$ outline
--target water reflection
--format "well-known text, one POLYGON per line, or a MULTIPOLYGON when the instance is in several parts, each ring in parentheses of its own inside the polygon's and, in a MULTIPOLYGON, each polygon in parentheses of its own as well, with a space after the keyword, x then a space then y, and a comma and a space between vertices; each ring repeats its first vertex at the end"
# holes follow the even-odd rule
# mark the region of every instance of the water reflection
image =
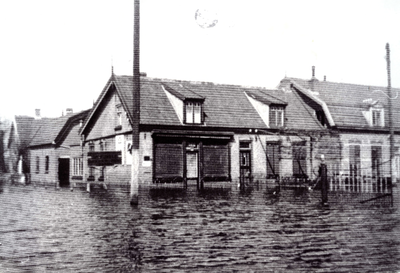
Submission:
POLYGON ((348 203, 331 202, 329 207, 320 207, 320 191, 284 190, 276 193, 260 188, 251 188, 244 191, 237 189, 205 189, 200 192, 194 189, 141 189, 139 207, 129 206, 129 193, 124 189, 109 190, 93 189, 90 193, 77 189, 72 192, 68 190, 4 184, 0 184, 0 189, 5 189, 0 195, 0 208, 2 215, 0 230, 0 272, 14 271, 105 272, 163 271, 169 272, 206 271, 222 272, 239 271, 255 271, 308 272, 323 271, 344 272, 353 271, 368 272, 387 271, 391 272, 400 270, 400 219, 397 204, 393 207, 354 206, 348 203))

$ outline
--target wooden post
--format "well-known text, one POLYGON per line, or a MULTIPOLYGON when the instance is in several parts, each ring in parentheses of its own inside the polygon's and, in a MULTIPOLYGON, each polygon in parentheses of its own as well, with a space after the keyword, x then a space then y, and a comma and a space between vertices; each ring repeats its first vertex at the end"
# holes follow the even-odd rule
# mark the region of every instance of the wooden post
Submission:
POLYGON ((326 206, 327 204, 328 206, 328 184, 327 171, 327 167, 324 161, 323 160, 320 166, 320 171, 321 185, 322 201, 322 205, 326 206))
POLYGON ((386 54, 387 66, 388 84, 387 89, 388 93, 389 111, 389 123, 390 143, 390 173, 391 181, 393 184, 394 180, 394 170, 393 166, 394 160, 393 162, 394 152, 394 136, 393 115, 393 101, 391 84, 391 80, 390 55, 390 50, 389 43, 386 44, 386 49, 387 53, 386 54))
POLYGON ((139 201, 138 199, 139 185, 139 147, 140 149, 139 140, 140 109, 140 59, 139 61, 140 53, 140 0, 134 0, 134 38, 133 61, 133 102, 132 125, 132 160, 131 181, 131 185, 130 192, 131 198, 130 205, 138 205, 139 201))

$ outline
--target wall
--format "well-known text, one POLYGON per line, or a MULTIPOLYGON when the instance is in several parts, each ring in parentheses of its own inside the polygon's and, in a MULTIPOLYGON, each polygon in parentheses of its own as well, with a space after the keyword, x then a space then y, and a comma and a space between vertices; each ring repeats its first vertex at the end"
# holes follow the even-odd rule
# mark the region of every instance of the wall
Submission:
POLYGON ((99 139, 100 138, 107 138, 113 135, 118 134, 123 134, 132 130, 126 114, 122 108, 122 119, 121 117, 122 124, 121 129, 115 129, 118 124, 118 118, 117 114, 116 105, 121 104, 120 100, 118 96, 115 91, 109 93, 105 98, 100 106, 97 110, 98 110, 97 116, 91 121, 95 123, 91 126, 93 126, 90 131, 86 137, 86 141, 99 139))
MULTIPOLYGON (((343 157, 341 167, 341 174, 348 174, 349 170, 349 162, 350 156, 349 152, 350 150, 349 146, 353 144, 360 145, 361 171, 361 175, 372 176, 371 146, 382 146, 382 175, 386 177, 390 177, 390 149, 389 134, 371 134, 365 133, 361 134, 351 133, 344 133, 340 135, 340 139, 343 145, 343 157)), ((396 142, 395 146, 400 147, 400 140, 397 135, 395 139, 396 142)))
POLYGON ((54 183, 58 182, 58 152, 52 146, 51 148, 35 149, 30 149, 30 164, 31 182, 38 183, 44 183, 48 184, 50 183, 54 183), (45 171, 45 156, 49 156, 49 169, 47 173, 45 171), (36 157, 39 157, 39 172, 37 172, 36 163, 36 157))

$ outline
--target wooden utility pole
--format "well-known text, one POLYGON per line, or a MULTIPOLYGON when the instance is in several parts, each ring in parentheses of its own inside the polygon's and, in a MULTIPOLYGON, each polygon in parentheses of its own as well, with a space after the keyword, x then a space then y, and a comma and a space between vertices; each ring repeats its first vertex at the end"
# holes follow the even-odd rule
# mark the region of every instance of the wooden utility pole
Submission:
POLYGON ((389 122, 390 142, 390 171, 391 183, 395 182, 394 181, 394 170, 393 166, 394 148, 394 138, 393 117, 393 101, 391 85, 391 81, 390 62, 390 52, 389 43, 387 43, 386 46, 387 71, 388 79, 388 85, 387 90, 388 94, 389 106, 389 122))
POLYGON ((132 159, 131 182, 131 190, 130 188, 131 202, 130 200, 131 205, 138 205, 139 201, 139 160, 139 135, 140 113, 140 38, 140 0, 134 0, 134 30, 133 37, 134 35, 133 58, 133 98, 132 133, 132 159))

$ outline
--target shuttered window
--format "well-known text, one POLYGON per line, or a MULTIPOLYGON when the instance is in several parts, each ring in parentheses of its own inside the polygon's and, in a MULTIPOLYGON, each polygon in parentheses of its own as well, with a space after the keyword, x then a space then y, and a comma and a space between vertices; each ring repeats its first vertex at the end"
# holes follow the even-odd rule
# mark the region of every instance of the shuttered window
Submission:
POLYGON ((171 182, 177 180, 181 181, 183 177, 183 159, 182 144, 170 143, 159 143, 155 145, 155 179, 166 179, 171 182))
POLYGON ((230 175, 229 170, 229 147, 226 143, 225 145, 203 145, 204 169, 204 174, 205 180, 228 180, 230 175))
POLYGON ((270 178, 275 178, 279 177, 280 173, 279 166, 280 147, 278 142, 267 142, 266 148, 267 164, 267 177, 270 178))

